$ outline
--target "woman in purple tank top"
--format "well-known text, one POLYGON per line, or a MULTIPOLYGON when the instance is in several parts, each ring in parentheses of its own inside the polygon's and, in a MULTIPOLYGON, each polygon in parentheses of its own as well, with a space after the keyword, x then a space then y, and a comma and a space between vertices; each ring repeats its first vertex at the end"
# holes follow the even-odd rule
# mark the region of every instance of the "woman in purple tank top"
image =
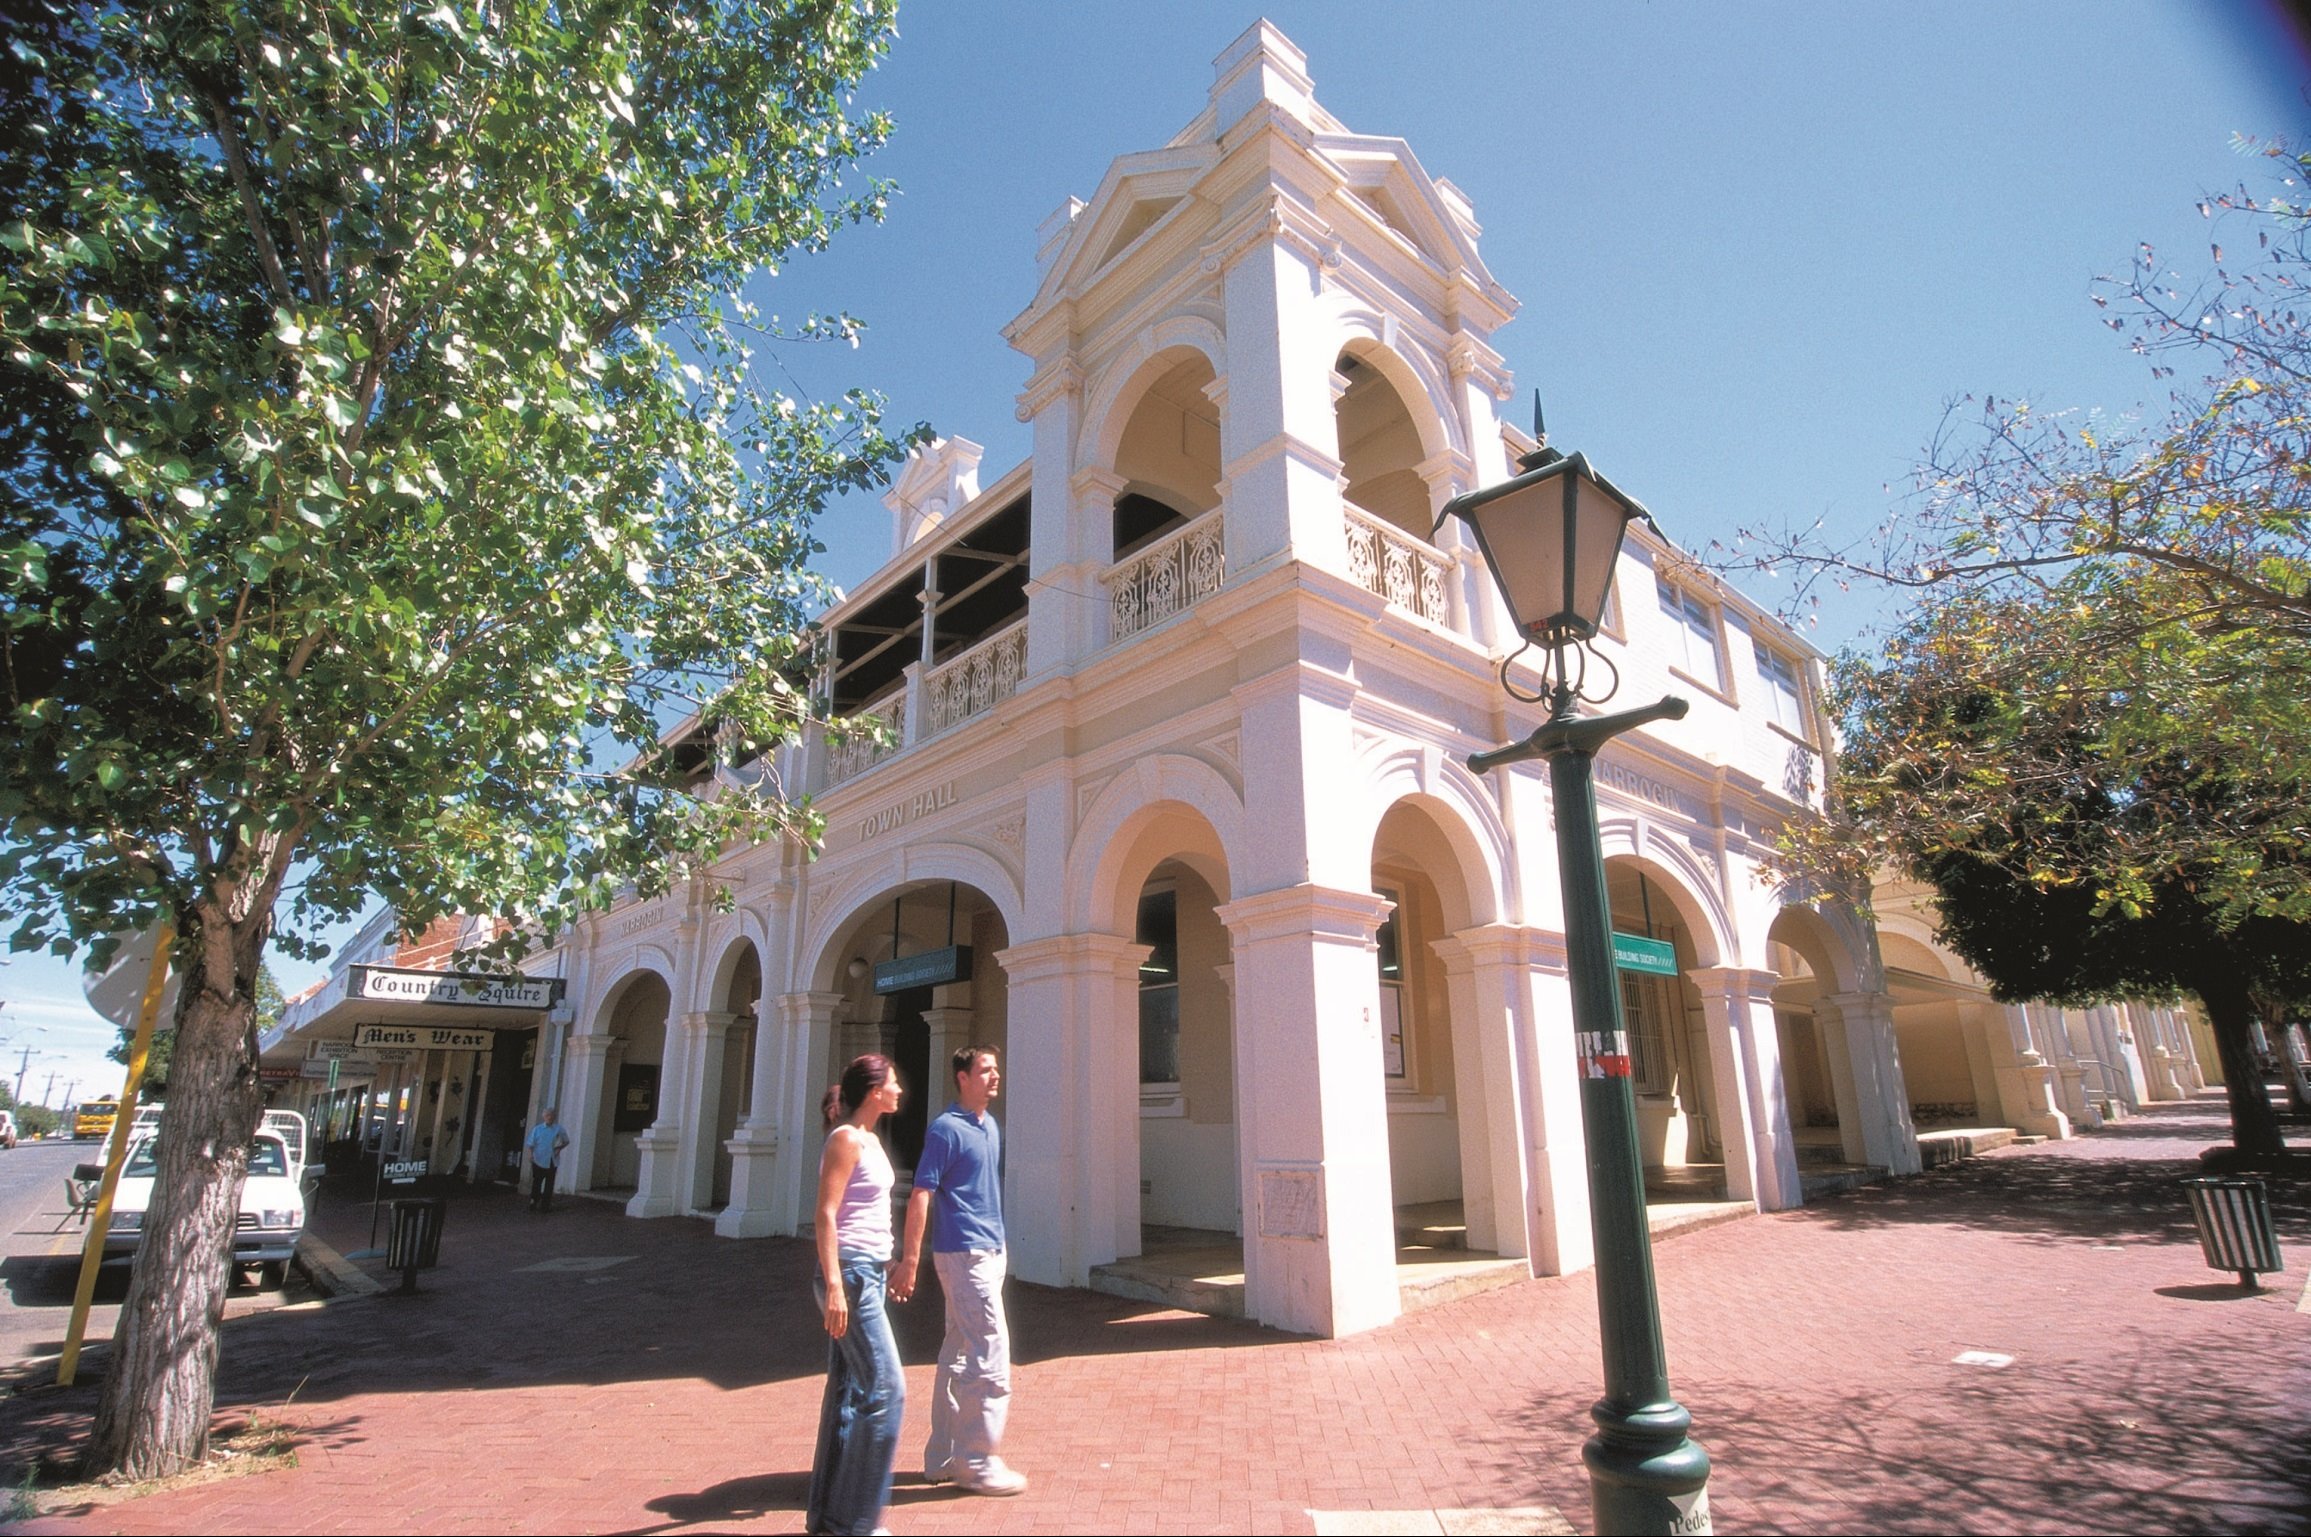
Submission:
POLYGON ((902 1367, 885 1308, 886 1270, 892 1256, 891 1199, 894 1173, 875 1128, 882 1117, 898 1110, 903 1092, 892 1062, 874 1053, 854 1059, 827 1098, 829 1131, 822 1156, 816 1225, 819 1272, 813 1284, 830 1342, 828 1375, 806 1513, 806 1532, 864 1534, 878 1533, 889 1495, 904 1403, 902 1367))

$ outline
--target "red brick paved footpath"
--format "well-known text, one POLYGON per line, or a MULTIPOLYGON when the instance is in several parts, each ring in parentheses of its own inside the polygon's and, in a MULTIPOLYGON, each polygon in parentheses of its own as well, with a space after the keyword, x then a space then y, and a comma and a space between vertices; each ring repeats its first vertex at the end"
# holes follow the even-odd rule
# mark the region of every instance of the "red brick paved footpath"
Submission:
MULTIPOLYGON (((1927 1176, 1666 1240, 1656 1251, 1673 1381, 1715 1463, 1712 1504, 1723 1532, 2311 1532, 2311 1313, 2299 1310, 2311 1256, 2311 1189, 2275 1186, 2289 1273, 2251 1297, 2203 1266, 2177 1180, 2224 1130, 2220 1098, 2204 1096, 2069 1143, 2007 1149, 1927 1176), (2013 1357, 2003 1368, 1953 1362, 1969 1350, 2013 1357)), ((695 1532, 799 1530, 824 1349, 805 1293, 810 1251, 795 1241, 724 1242, 701 1221, 628 1222, 611 1206, 579 1200, 540 1218, 501 1194, 452 1201, 440 1269, 425 1273, 421 1297, 344 1299, 235 1321, 225 1344, 219 1410, 293 1425, 298 1466, 117 1503, 51 1511, 19 1528, 36 1532, 695 1532)), ((1583 1274, 1490 1291, 1346 1341, 1314 1341, 1075 1292, 1016 1287, 1013 1314, 1020 1366, 1007 1454, 1034 1479, 1025 1497, 994 1502, 902 1482, 889 1521, 899 1533, 1313 1531, 1310 1512, 1554 1506, 1587 1531, 1587 1488, 1577 1455, 1600 1377, 1590 1276, 1583 1274)), ((94 1392, 75 1388, 0 1400, 0 1478, 83 1435, 94 1392)), ((929 1293, 899 1312, 905 1358, 925 1363, 935 1349, 939 1304, 929 1293)), ((914 1366, 902 1471, 917 1453, 930 1372, 914 1366)), ((364 1243, 366 1207, 321 1219, 344 1249, 364 1243)))

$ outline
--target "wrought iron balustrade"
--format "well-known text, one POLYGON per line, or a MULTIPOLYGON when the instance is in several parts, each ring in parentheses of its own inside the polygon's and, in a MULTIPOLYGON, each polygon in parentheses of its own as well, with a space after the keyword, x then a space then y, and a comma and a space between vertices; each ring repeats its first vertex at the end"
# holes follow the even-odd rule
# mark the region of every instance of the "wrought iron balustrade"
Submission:
POLYGON ((1452 561, 1444 552, 1354 506, 1343 502, 1349 575, 1360 585, 1398 606, 1440 625, 1449 625, 1448 584, 1452 561))
POLYGON ((1110 642, 1123 640, 1154 626, 1218 591, 1224 580, 1224 509, 1214 509, 1113 566, 1100 578, 1109 600, 1110 642))
POLYGON ((988 710, 1014 694, 1026 667, 1027 623, 1022 619, 926 674, 923 686, 926 735, 938 733, 988 710))

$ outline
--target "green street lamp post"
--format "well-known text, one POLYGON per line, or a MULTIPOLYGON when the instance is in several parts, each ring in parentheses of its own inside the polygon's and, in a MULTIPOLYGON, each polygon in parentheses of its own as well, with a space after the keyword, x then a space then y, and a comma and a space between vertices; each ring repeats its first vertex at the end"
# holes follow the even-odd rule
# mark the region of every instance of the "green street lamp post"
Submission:
POLYGON ((1645 723, 1683 718, 1688 702, 1675 697, 1612 715, 1581 717, 1577 706, 1609 700, 1619 681, 1608 660, 1591 650, 1628 522, 1651 515, 1592 471, 1584 457, 1543 448, 1522 460, 1517 478, 1451 500, 1438 518, 1459 516, 1470 528, 1527 645, 1547 648, 1541 694, 1524 695, 1501 669, 1502 686, 1523 702, 1548 704, 1549 719, 1525 741, 1467 759, 1473 772, 1536 758, 1548 762, 1556 821, 1590 1193, 1605 1391, 1590 1412, 1598 1428, 1582 1449, 1591 1480, 1594 1528, 1600 1534, 1709 1533, 1708 1455, 1688 1434, 1690 1414, 1670 1393, 1646 1216, 1629 1051, 1616 976, 1592 774, 1594 755, 1614 736, 1645 723), (1593 659, 1613 674, 1595 693, 1588 690, 1587 665, 1593 659))

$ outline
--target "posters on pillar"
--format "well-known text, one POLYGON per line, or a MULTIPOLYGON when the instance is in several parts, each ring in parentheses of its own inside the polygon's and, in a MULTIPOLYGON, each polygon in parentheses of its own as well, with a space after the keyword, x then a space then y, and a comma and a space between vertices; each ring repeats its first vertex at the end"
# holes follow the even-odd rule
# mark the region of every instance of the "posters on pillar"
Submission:
POLYGON ((1606 1031, 1577 1031, 1577 1044, 1582 1076, 1591 1079, 1631 1077, 1631 1062, 1625 1032, 1620 1030, 1606 1031))

